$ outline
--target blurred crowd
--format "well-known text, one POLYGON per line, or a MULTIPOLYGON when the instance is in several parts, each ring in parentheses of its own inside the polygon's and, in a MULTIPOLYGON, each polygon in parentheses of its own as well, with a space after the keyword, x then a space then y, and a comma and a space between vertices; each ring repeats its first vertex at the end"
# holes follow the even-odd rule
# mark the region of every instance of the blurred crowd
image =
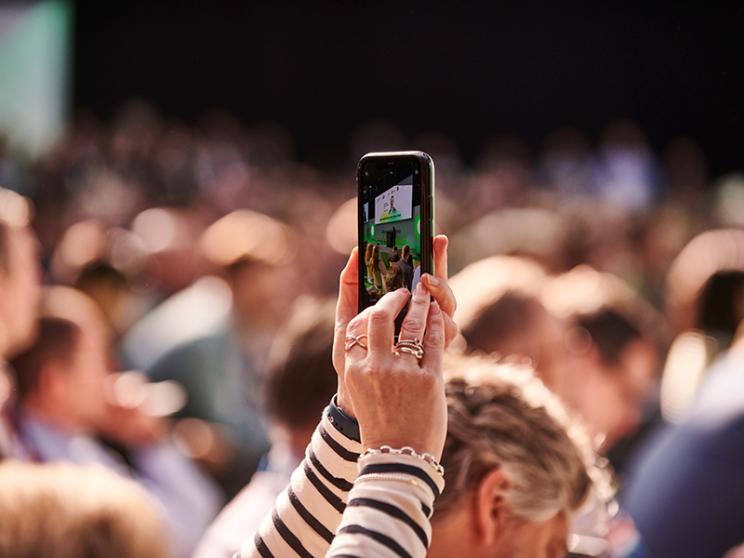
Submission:
MULTIPOLYGON (((576 556, 719 556, 744 541, 744 484, 741 480, 744 405, 741 345, 737 333, 744 317, 744 176, 710 176, 704 152, 691 138, 680 138, 655 151, 635 123, 619 120, 591 140, 575 130, 558 130, 537 151, 513 136, 493 139, 476 159, 465 163, 451 139, 436 133, 407 138, 389 122, 373 121, 356 132, 345 167, 319 170, 297 160, 291 135, 276 123, 248 127, 229 114, 214 111, 192 126, 169 120, 142 103, 132 103, 107 125, 82 113, 53 150, 31 162, 0 142, 0 220, 4 221, 1 255, 0 351, 9 365, 0 380, 0 401, 6 426, 0 430, 0 453, 26 461, 98 464, 137 484, 156 505, 156 515, 166 518, 168 556, 230 557, 257 527, 301 459, 322 411, 337 389, 331 360, 334 304, 339 272, 357 241, 354 161, 366 151, 414 147, 432 154, 436 168, 436 229, 449 237, 449 275, 459 305, 453 317, 461 330, 450 351, 531 366, 540 379, 582 423, 612 480, 603 526, 573 530, 576 556)), ((0 470, 0 478, 23 478, 27 470, 0 470)))

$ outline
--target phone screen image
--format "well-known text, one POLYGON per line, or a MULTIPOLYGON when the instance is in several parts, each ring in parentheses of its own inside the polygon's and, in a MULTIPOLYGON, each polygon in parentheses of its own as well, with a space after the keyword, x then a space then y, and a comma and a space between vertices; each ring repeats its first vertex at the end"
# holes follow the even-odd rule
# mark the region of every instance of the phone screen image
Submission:
POLYGON ((413 157, 393 162, 372 160, 362 164, 359 175, 360 185, 360 260, 360 283, 363 278, 363 286, 360 290, 360 309, 375 304, 385 293, 404 287, 412 291, 420 279, 422 271, 422 261, 426 258, 422 252, 429 245, 421 240, 428 232, 422 213, 423 192, 421 163, 413 157))

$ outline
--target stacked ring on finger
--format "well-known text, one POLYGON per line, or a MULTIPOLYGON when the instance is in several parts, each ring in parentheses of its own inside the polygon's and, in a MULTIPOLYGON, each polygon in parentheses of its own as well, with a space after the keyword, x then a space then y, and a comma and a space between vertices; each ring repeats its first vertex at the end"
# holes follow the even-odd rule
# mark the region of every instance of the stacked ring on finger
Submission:
POLYGON ((396 355, 403 353, 410 354, 414 356, 420 361, 424 358, 424 351, 423 344, 417 339, 412 340, 400 340, 396 343, 395 347, 396 351, 396 355))

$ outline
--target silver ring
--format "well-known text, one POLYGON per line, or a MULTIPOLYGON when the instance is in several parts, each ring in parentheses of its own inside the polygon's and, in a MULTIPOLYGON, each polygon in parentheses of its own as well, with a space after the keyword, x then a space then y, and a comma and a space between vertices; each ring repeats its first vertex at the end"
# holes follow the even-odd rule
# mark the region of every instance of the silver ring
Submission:
POLYGON ((367 334, 363 334, 358 336, 347 336, 346 338, 345 351, 350 351, 354 346, 358 346, 361 348, 366 350, 368 347, 366 343, 363 340, 368 338, 367 334))
POLYGON ((410 354, 416 357, 419 362, 423 359, 425 353, 422 342, 417 339, 411 340, 399 340, 395 347, 395 354, 399 355, 402 353, 410 354))

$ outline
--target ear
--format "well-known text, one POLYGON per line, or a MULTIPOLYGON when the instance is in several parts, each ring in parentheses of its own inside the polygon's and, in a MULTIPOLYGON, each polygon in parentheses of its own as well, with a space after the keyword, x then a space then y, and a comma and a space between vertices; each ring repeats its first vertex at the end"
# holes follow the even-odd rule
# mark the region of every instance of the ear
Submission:
POLYGON ((493 546, 502 534, 506 520, 506 508, 505 495, 510 483, 506 473, 498 468, 491 471, 485 476, 476 489, 475 496, 475 520, 480 544, 487 546, 493 546))

